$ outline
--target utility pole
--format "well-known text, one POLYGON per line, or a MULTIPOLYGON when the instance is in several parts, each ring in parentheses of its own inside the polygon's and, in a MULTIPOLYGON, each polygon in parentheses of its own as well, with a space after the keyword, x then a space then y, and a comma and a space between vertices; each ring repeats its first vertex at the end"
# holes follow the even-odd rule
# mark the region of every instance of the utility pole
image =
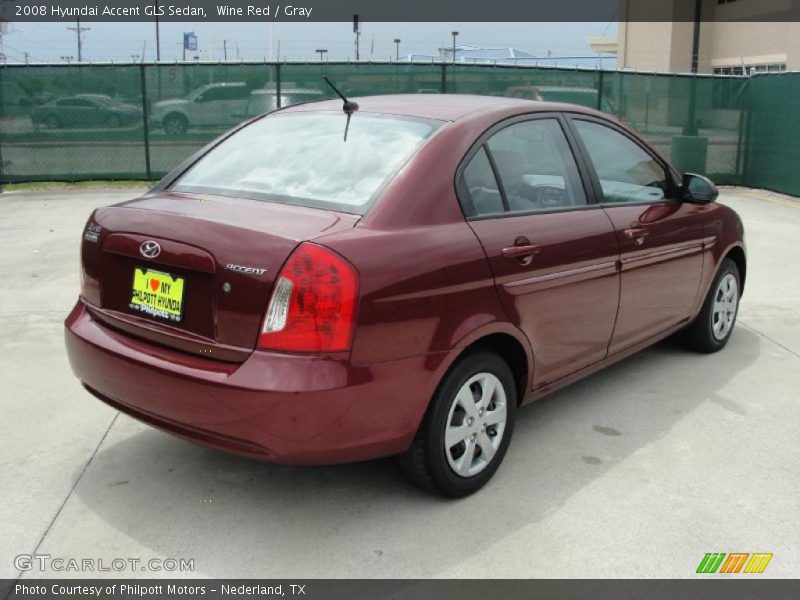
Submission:
POLYGON ((159 26, 158 11, 159 5, 158 0, 154 2, 155 9, 155 20, 156 42, 156 62, 160 62, 161 58, 160 49, 160 35, 159 26))
POLYGON ((456 31, 452 31, 453 43, 453 52, 452 61, 455 65, 456 59, 456 39, 460 32, 456 31))
POLYGON ((79 18, 77 18, 77 23, 76 27, 67 27, 68 30, 72 30, 76 32, 77 38, 77 60, 79 63, 82 62, 82 33, 91 29, 90 27, 81 27, 79 18))
POLYGON ((324 61, 323 60, 323 55, 329 51, 326 49, 316 49, 315 52, 319 53, 320 58, 320 62, 324 61))
POLYGON ((683 135, 690 136, 698 136, 698 131, 696 117, 697 76, 699 65, 700 30, 702 19, 702 0, 695 0, 694 15, 693 42, 691 62, 691 72, 694 76, 690 83, 688 113, 687 122, 683 129, 683 135))
POLYGON ((359 17, 356 13, 353 18, 353 30, 355 37, 355 61, 358 62, 360 57, 359 56, 359 42, 360 30, 359 17))
POLYGON ((396 46, 396 62, 399 62, 399 45, 401 41, 401 39, 400 38, 396 38, 395 37, 394 42, 396 46))

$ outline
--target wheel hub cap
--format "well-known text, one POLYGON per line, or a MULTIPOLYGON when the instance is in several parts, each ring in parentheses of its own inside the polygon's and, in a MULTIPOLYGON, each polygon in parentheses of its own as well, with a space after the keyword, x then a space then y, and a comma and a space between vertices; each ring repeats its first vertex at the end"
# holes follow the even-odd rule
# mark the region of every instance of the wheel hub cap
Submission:
POLYGON ((724 340, 730 332, 733 326, 736 314, 738 302, 738 288, 736 280, 733 274, 727 273, 720 281, 714 295, 714 300, 712 308, 712 332, 715 338, 719 341, 724 340))
POLYGON ((444 448, 449 464, 455 474, 462 477, 471 477, 483 471, 492 461, 501 443, 505 429, 507 416, 507 401, 504 387, 498 378, 490 373, 478 373, 472 377, 460 388, 453 401, 450 408, 445 431, 444 448))

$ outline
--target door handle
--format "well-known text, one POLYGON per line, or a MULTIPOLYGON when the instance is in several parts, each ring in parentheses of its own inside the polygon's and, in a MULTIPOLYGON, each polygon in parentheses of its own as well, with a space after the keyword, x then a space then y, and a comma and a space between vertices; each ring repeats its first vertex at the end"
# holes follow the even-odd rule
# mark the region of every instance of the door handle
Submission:
POLYGON ((638 245, 643 244, 645 236, 649 235, 649 230, 642 228, 631 228, 624 230, 624 234, 627 238, 632 240, 638 245))
POLYGON ((541 249, 539 245, 526 244, 528 245, 519 245, 503 248, 501 251, 502 255, 507 258, 520 258, 531 257, 539 253, 541 249))

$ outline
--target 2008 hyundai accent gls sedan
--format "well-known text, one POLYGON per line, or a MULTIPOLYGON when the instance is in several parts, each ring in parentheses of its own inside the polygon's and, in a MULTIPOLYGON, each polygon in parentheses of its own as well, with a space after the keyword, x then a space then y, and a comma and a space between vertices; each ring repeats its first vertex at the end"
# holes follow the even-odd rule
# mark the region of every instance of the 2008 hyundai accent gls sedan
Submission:
POLYGON ((93 212, 83 233, 81 296, 66 322, 66 343, 73 371, 91 393, 124 413, 179 436, 247 456, 291 464, 324 464, 396 455, 415 482, 447 496, 463 496, 480 488, 497 470, 511 439, 517 408, 679 331, 691 347, 707 353, 722 349, 732 333, 746 272, 742 222, 732 210, 714 202, 717 188, 702 176, 678 174, 655 150, 622 125, 599 112, 570 105, 488 97, 411 95, 359 98, 358 103, 314 102, 283 109, 248 122, 194 155, 141 198, 93 212))

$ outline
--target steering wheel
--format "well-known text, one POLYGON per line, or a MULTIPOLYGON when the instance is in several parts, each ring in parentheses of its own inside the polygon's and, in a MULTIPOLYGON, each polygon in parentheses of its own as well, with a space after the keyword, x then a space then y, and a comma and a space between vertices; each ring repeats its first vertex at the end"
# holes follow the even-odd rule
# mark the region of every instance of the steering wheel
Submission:
POLYGON ((562 206, 565 204, 566 196, 566 190, 561 187, 549 185, 540 185, 531 187, 532 197, 532 201, 542 207, 547 208, 562 206))

